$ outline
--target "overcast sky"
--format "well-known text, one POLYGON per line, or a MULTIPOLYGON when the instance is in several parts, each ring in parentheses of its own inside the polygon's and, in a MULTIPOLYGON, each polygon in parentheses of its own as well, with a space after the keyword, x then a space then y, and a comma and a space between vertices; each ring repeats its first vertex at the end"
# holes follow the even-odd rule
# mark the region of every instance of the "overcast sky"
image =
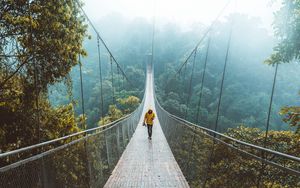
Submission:
MULTIPOLYGON (((180 25, 188 25, 192 23, 199 22, 210 23, 216 16, 228 1, 229 0, 82 0, 85 4, 84 8, 93 21, 95 22, 103 17, 112 13, 118 13, 126 18, 133 19, 137 17, 141 17, 151 19, 155 12, 156 21, 170 21, 178 23, 180 25)), ((231 0, 231 1, 224 14, 225 15, 236 10, 241 13, 242 13, 261 18, 266 27, 270 27, 273 17, 273 11, 279 8, 280 0, 278 0, 276 4, 270 5, 270 0, 231 0)))

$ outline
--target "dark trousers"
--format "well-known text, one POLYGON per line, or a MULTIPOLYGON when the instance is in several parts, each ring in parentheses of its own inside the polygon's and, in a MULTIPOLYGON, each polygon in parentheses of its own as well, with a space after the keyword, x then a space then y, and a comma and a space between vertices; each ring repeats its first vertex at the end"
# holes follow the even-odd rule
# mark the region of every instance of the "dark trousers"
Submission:
POLYGON ((147 124, 148 132, 148 136, 151 137, 152 135, 152 129, 153 125, 147 124))

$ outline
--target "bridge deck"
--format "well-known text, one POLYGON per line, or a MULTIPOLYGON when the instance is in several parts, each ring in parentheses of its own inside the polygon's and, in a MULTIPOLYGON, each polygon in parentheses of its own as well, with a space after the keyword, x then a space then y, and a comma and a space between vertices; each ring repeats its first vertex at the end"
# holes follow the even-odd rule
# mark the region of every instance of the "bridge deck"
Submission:
MULTIPOLYGON (((187 182, 180 169, 169 147, 166 139, 159 124, 158 118, 155 118, 153 130, 152 140, 148 140, 147 132, 147 128, 142 126, 143 115, 139 124, 132 138, 109 179, 104 187, 110 188, 121 187, 147 187, 151 188, 156 187, 189 187, 187 182)), ((147 79, 146 98, 143 114, 150 108, 154 109, 154 113, 155 111, 153 93, 152 74, 148 72, 147 79)))

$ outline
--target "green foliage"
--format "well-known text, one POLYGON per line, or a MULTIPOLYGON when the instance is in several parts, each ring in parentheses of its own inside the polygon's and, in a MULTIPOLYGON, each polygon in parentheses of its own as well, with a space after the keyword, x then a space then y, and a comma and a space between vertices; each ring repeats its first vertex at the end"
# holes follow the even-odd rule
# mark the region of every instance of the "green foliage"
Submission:
POLYGON ((280 112, 281 115, 285 115, 284 119, 283 120, 291 126, 296 127, 296 133, 300 134, 300 107, 298 106, 285 106, 287 107, 283 107, 280 112))
POLYGON ((281 8, 275 13, 275 19, 273 23, 274 31, 275 29, 275 34, 278 38, 280 42, 278 44, 274 49, 274 53, 272 54, 270 58, 265 61, 268 65, 269 64, 273 65, 277 63, 288 63, 295 60, 299 60, 300 56, 300 46, 298 41, 300 40, 299 27, 300 21, 300 17, 299 13, 300 9, 300 2, 297 0, 283 0, 281 8))
POLYGON ((69 104, 65 106, 61 106, 56 108, 51 108, 51 107, 48 102, 47 106, 48 110, 49 111, 43 112, 47 115, 43 116, 42 117, 42 122, 46 122, 45 123, 41 129, 42 129, 41 133, 43 138, 46 140, 50 140, 64 136, 77 132, 81 129, 76 126, 80 124, 80 120, 75 118, 73 106, 72 104, 69 104))
MULTIPOLYGON (((300 1, 296 0, 283 0, 281 8, 275 13, 275 19, 273 23, 274 31, 275 29, 275 34, 280 41, 274 49, 274 53, 272 54, 270 58, 265 61, 267 64, 272 65, 279 63, 287 63, 300 60, 300 45, 298 41, 300 40, 300 35, 299 31, 300 25, 300 13, 299 15, 300 7, 300 1)), ((292 126, 296 127, 296 132, 299 133, 300 127, 300 106, 286 106, 281 109, 280 114, 285 116, 282 120, 292 126)))
MULTIPOLYGON (((271 184, 282 187, 295 187, 299 186, 298 177, 291 175, 287 179, 287 174, 279 169, 267 165, 265 170, 269 173, 260 174, 261 164, 260 162, 250 157, 243 156, 238 152, 229 148, 225 147, 221 144, 217 144, 214 153, 213 161, 210 174, 209 186, 217 187, 222 186, 229 187, 236 186, 239 182, 241 187, 255 187, 258 182, 264 187, 270 187, 271 184), (228 180, 234 180, 236 181, 225 181, 228 180)), ((266 145, 267 148, 289 154, 295 156, 300 156, 299 144, 298 141, 300 136, 290 131, 271 131, 269 134, 266 145)), ((259 129, 241 126, 241 127, 230 129, 226 134, 237 139, 258 145, 262 145, 264 139, 265 133, 259 129)), ((276 161, 279 163, 286 164, 288 163, 290 168, 296 168, 297 163, 290 161, 281 159, 276 161)), ((268 155, 267 158, 272 158, 272 155, 268 155)), ((253 151, 248 150, 251 154, 253 151)), ((256 153, 256 155, 260 155, 260 153, 256 153)))
POLYGON ((104 118, 99 121, 99 125, 104 125, 117 120, 121 118, 122 116, 123 118, 123 114, 122 111, 118 109, 116 105, 110 105, 109 108, 108 115, 104 117, 104 118))
MULTIPOLYGON (((176 44, 173 44, 174 40, 168 41, 164 30, 159 34, 157 43, 162 43, 165 45, 156 45, 157 57, 155 62, 160 62, 155 64, 156 88, 157 96, 160 102, 165 109, 175 115, 184 118, 187 109, 187 120, 209 128, 214 128, 216 120, 216 113, 220 91, 220 86, 226 48, 226 43, 228 39, 231 21, 229 21, 233 16, 236 20, 234 25, 228 64, 226 72, 221 104, 218 131, 225 132, 229 128, 236 127, 241 124, 246 124, 251 127, 257 127, 265 130, 265 125, 270 98, 271 84, 271 79, 274 74, 274 68, 266 65, 262 63, 272 52, 274 40, 264 28, 259 26, 261 22, 257 19, 238 14, 228 16, 224 22, 217 23, 214 28, 214 32, 211 33, 211 41, 203 87, 201 102, 201 106, 198 108, 204 64, 207 46, 207 41, 203 42, 198 48, 189 104, 187 106, 187 101, 189 93, 189 85, 192 69, 192 60, 189 60, 186 65, 179 74, 175 75, 175 73, 179 67, 184 61, 187 54, 184 54, 192 48, 194 43, 187 39, 183 41, 180 40, 189 34, 173 28, 168 35, 172 35, 176 40, 176 44), (199 121, 195 120, 199 113, 199 121)), ((299 89, 295 86, 300 80, 298 72, 300 66, 290 64, 280 68, 278 75, 278 79, 271 113, 270 128, 277 130, 285 130, 290 129, 278 114, 281 106, 286 105, 294 106, 299 100, 295 94, 299 89)))
POLYGON ((18 1, 10 0, 0 5, 1 30, 0 39, 0 52, 5 55, 0 60, 0 90, 1 94, 0 99, 0 129, 1 151, 7 151, 34 144, 38 142, 56 138, 79 131, 77 124, 80 120, 76 120, 73 107, 70 103, 53 109, 47 98, 48 87, 68 76, 72 67, 78 64, 78 54, 85 55, 82 45, 83 40, 86 35, 86 26, 83 18, 80 12, 79 5, 70 0, 66 1, 44 1, 40 0, 30 1, 18 1))
POLYGON ((110 105, 109 108, 108 113, 103 119, 102 117, 98 123, 98 125, 104 125, 117 120, 121 118, 125 115, 132 113, 138 106, 140 104, 140 100, 138 97, 132 96, 130 96, 126 98, 121 98, 117 99, 118 105, 110 105))
MULTIPOLYGON (((191 187, 203 187, 205 181, 207 187, 256 187, 260 185, 259 187, 299 187, 299 177, 296 176, 269 165, 264 165, 265 173, 261 174, 262 165, 261 161, 227 146, 217 141, 214 142, 211 137, 204 133, 199 129, 180 128, 176 126, 176 132, 173 133, 174 130, 170 130, 173 139, 169 140, 170 146, 175 157, 185 176, 191 187)), ((295 156, 300 156, 299 143, 299 134, 295 134, 290 131, 270 131, 266 144, 267 148, 289 154, 295 156)), ((239 140, 261 146, 264 140, 265 132, 260 129, 241 126, 240 127, 229 129, 226 134, 239 140)), ((265 154, 265 157, 279 164, 295 169, 299 168, 297 162, 276 157, 271 154, 265 154)), ((249 153, 260 157, 263 154, 259 151, 255 150, 243 146, 243 150, 249 153)), ((224 137, 222 141, 226 143, 233 144, 224 137)))
POLYGON ((83 23, 84 19, 80 14, 78 4, 72 1, 65 1, 63 2, 58 0, 52 1, 42 1, 39 0, 28 3, 28 1, 8 1, 5 5, 0 7, 2 22, 2 29, 4 32, 1 37, 5 37, 1 41, 4 45, 8 45, 15 40, 16 44, 13 43, 18 50, 15 55, 18 57, 18 66, 23 66, 27 74, 26 78, 29 83, 33 83, 35 73, 34 69, 38 67, 38 76, 39 86, 41 90, 46 90, 48 84, 52 84, 66 76, 74 65, 78 64, 77 56, 80 54, 84 55, 85 52, 82 48, 83 37, 85 37, 86 27, 83 23))
POLYGON ((140 99, 137 97, 133 96, 129 96, 129 97, 122 99, 117 99, 117 101, 120 105, 122 110, 123 110, 123 113, 128 114, 132 112, 137 108, 140 103, 140 99))

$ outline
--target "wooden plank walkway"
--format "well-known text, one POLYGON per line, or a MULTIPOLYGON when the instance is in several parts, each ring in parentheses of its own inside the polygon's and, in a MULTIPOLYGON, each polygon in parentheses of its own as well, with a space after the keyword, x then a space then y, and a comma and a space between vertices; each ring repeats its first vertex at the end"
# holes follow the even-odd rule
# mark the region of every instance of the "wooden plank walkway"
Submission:
POLYGON ((148 140, 147 129, 146 127, 142 126, 143 117, 147 110, 150 108, 156 112, 154 102, 153 94, 152 73, 148 71, 147 78, 147 83, 145 103, 142 116, 138 126, 132 138, 109 179, 106 183, 104 187, 109 188, 143 187, 152 188, 157 187, 161 188, 170 187, 181 187, 185 188, 189 186, 178 165, 169 147, 166 139, 159 124, 158 118, 155 119, 153 129, 152 140, 148 140))

